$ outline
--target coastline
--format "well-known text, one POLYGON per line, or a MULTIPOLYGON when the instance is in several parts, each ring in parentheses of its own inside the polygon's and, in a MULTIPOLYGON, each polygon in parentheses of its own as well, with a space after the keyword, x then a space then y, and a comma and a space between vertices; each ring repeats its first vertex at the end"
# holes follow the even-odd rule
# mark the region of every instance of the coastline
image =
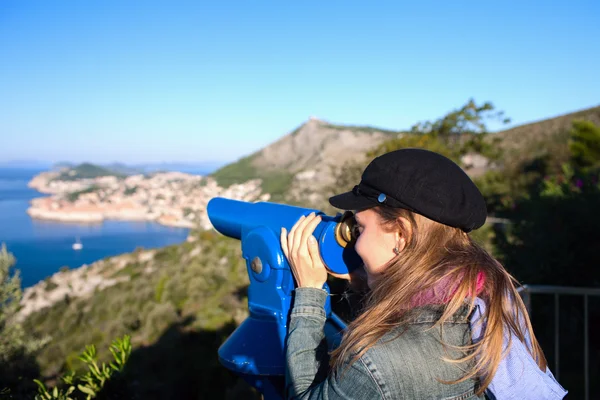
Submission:
MULTIPOLYGON (((142 264, 146 264, 152 260, 157 250, 152 249, 131 253, 127 253, 96 261, 90 264, 84 264, 76 268, 65 271, 58 271, 35 284, 24 289, 22 298, 20 302, 21 307, 16 317, 20 322, 29 315, 51 306, 60 301, 64 301, 66 297, 71 298, 88 297, 98 291, 130 279, 128 275, 118 273, 129 264, 136 262, 142 264)), ((143 274, 153 272, 152 268, 148 267, 143 270, 143 274)), ((187 242, 193 241, 192 237, 188 237, 187 242)))
POLYGON ((106 220, 131 221, 152 221, 165 226, 192 229, 211 229, 212 225, 206 212, 206 207, 210 199, 217 196, 246 201, 268 201, 270 194, 263 194, 261 188, 261 180, 257 179, 225 188, 218 186, 214 178, 178 172, 157 173, 150 176, 136 175, 120 178, 113 176, 105 176, 88 179, 68 180, 60 180, 61 172, 47 171, 36 175, 27 186, 47 196, 32 199, 26 213, 34 219, 73 223, 100 223, 106 220))
POLYGON ((128 221, 151 221, 166 226, 191 229, 197 226, 193 221, 180 219, 175 219, 168 216, 157 216, 146 213, 142 210, 121 211, 115 210, 102 210, 102 209, 86 211, 78 211, 68 210, 70 211, 53 210, 36 204, 34 199, 27 211, 28 215, 33 219, 72 223, 100 223, 107 220, 128 221))

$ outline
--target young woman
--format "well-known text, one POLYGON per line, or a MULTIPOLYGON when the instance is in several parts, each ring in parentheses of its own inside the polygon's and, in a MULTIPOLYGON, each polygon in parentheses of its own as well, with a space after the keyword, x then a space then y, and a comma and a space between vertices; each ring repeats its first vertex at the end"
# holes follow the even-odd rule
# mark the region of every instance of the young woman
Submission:
POLYGON ((501 264, 468 237, 468 232, 483 226, 487 216, 485 201, 477 188, 459 166, 439 154, 419 149, 402 149, 376 158, 364 170, 360 184, 351 191, 330 198, 330 203, 337 208, 354 211, 358 229, 355 249, 363 261, 370 291, 361 314, 349 324, 338 347, 329 353, 324 334, 326 293, 322 288, 327 278, 327 270, 320 257, 317 243, 312 234, 321 219, 313 214, 299 220, 289 233, 282 229, 281 244, 297 282, 286 348, 287 365, 286 388, 288 398, 317 399, 465 399, 483 398, 484 392, 490 397, 507 398, 516 390, 520 398, 562 398, 566 392, 553 380, 542 351, 535 337, 524 305, 514 286, 514 280, 501 264))

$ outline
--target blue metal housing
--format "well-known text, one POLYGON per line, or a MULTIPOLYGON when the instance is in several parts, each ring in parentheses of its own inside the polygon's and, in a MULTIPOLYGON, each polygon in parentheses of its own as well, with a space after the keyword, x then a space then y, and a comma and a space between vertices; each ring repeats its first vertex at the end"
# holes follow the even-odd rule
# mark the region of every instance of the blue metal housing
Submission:
MULTIPOLYGON (((282 398, 282 380, 285 373, 285 342, 294 286, 293 276, 280 244, 280 231, 283 226, 289 231, 299 218, 314 212, 322 217, 322 222, 315 228, 314 235, 318 240, 323 261, 331 271, 342 274, 347 273, 360 265, 362 261, 351 246, 342 247, 335 238, 335 229, 342 215, 331 217, 317 210, 266 202, 252 203, 216 197, 210 200, 207 207, 208 216, 215 229, 224 235, 241 241, 242 255, 246 262, 250 283, 248 290, 249 317, 239 326, 219 349, 219 357, 221 364, 243 377, 267 398, 282 398)), ((329 298, 324 308, 328 317, 326 332, 328 340, 332 346, 339 338, 339 333, 346 325, 332 312, 329 298)), ((330 291, 326 284, 324 289, 330 291)))

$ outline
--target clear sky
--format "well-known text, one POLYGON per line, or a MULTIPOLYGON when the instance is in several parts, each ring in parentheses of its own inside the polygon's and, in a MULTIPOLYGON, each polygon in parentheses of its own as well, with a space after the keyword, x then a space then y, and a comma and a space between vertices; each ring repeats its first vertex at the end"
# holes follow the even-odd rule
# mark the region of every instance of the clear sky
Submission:
POLYGON ((266 146, 313 116, 336 123, 377 126, 389 129, 406 129, 418 121, 434 119, 474 98, 477 102, 490 101, 519 124, 600 105, 600 1, 390 1, 211 1, 53 1, 1 0, 0 5, 0 161, 19 159, 53 161, 192 162, 213 161, 228 162, 266 146))

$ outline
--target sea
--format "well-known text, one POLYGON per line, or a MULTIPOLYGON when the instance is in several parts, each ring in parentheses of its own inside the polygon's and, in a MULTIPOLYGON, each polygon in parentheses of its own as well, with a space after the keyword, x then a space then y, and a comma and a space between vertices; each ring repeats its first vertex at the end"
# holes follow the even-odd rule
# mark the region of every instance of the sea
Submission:
POLYGON ((186 241, 189 229, 170 227, 151 222, 106 221, 102 223, 90 224, 64 223, 31 219, 26 212, 31 199, 45 195, 27 187, 27 183, 36 175, 44 170, 39 169, 11 168, 0 168, 0 244, 4 244, 9 252, 16 258, 15 268, 20 271, 22 288, 31 286, 60 270, 63 267, 75 268, 111 256, 134 251, 138 247, 149 249, 162 247, 186 241), (82 250, 73 250, 72 245, 78 240, 83 244, 82 250))

